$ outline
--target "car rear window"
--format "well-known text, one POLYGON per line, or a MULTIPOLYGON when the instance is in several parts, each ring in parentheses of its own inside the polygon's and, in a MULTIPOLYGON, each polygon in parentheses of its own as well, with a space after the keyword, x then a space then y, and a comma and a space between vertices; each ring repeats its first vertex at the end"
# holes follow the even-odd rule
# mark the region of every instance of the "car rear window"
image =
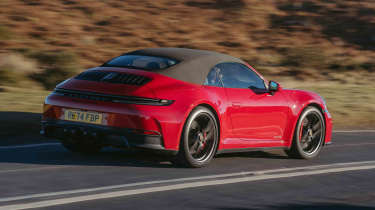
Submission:
POLYGON ((122 55, 111 60, 102 65, 102 66, 109 67, 121 67, 138 69, 151 70, 160 70, 168 68, 178 63, 178 61, 173 59, 162 57, 153 56, 137 55, 122 55))

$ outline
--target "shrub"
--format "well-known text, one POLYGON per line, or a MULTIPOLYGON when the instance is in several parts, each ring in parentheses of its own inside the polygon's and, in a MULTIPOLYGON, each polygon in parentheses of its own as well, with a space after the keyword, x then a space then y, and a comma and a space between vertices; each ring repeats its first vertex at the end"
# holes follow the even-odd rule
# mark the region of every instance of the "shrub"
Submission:
POLYGON ((8 68, 0 67, 0 84, 3 84, 14 83, 16 80, 17 82, 16 78, 17 76, 10 70, 8 68))
POLYGON ((70 77, 74 75, 78 72, 79 68, 76 55, 70 52, 62 51, 60 52, 39 52, 31 54, 31 57, 35 58, 40 64, 43 70, 42 72, 31 75, 31 78, 41 83, 46 89, 50 89, 54 88, 57 84, 70 77))
POLYGON ((7 40, 11 38, 12 37, 12 33, 4 26, 0 25, 0 40, 7 40))
POLYGON ((286 66, 303 67, 307 67, 324 68, 326 65, 326 56, 324 52, 324 51, 314 47, 298 47, 296 48, 287 48, 285 51, 284 58, 282 59, 281 64, 286 66))
POLYGON ((40 71, 37 65, 37 63, 32 60, 25 57, 19 54, 4 54, 0 56, 0 84, 18 84, 23 81, 28 80, 28 75, 36 73, 40 71))

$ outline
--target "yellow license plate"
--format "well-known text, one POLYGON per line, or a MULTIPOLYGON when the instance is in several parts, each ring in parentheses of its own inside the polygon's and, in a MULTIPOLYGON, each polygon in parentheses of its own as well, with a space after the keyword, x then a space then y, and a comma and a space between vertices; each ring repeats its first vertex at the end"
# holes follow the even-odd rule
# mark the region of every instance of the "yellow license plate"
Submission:
POLYGON ((64 119, 69 121, 82 122, 96 124, 102 124, 103 116, 103 114, 95 112, 91 112, 74 110, 66 109, 64 112, 64 119))

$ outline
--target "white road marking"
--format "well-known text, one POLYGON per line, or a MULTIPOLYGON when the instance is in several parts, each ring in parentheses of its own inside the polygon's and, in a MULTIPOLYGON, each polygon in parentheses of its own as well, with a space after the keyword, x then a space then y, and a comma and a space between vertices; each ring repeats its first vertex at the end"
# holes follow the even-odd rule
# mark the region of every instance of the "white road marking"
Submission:
POLYGON ((29 171, 33 171, 38 170, 36 171, 51 169, 55 169, 70 168, 75 166, 53 166, 49 167, 47 166, 45 167, 39 167, 29 168, 17 169, 1 170, 0 169, 0 173, 7 173, 18 172, 29 171))
MULTIPOLYGON (((116 189, 128 187, 147 185, 168 183, 186 181, 190 181, 206 179, 222 178, 236 176, 256 175, 256 177, 263 176, 267 177, 272 175, 261 175, 261 174, 294 171, 294 170, 317 169, 331 166, 347 166, 357 164, 373 164, 375 161, 366 161, 364 162, 341 163, 326 165, 321 165, 304 167, 288 168, 260 171, 213 175, 207 176, 183 178, 167 180, 151 181, 128 184, 108 186, 93 188, 72 190, 56 192, 35 194, 4 198, 0 199, 0 202, 13 201, 34 198, 41 198, 50 196, 67 195, 79 193, 85 193, 99 191, 116 189)), ((94 195, 79 196, 71 198, 56 199, 52 200, 52 205, 57 205, 88 200, 116 197, 130 195, 169 190, 203 186, 216 185, 216 184, 203 184, 207 182, 215 183, 215 180, 210 181, 204 181, 204 183, 200 185, 196 185, 203 181, 190 183, 169 185, 171 189, 166 188, 169 186, 159 187, 150 187, 137 190, 126 190, 110 193, 101 193, 94 195), (186 187, 181 188, 177 186, 186 186, 186 187), (76 200, 79 198, 83 198, 83 200, 76 200)), ((7 149, 30 148, 48 146, 53 146, 62 145, 59 143, 42 143, 40 144, 14 145, 15 146, 0 146, 0 149, 7 149)), ((363 166, 347 167, 342 170, 329 172, 321 172, 324 173, 331 173, 355 170, 375 169, 375 166, 369 165, 371 166, 363 166)), ((375 130, 338 130, 333 133, 362 133, 375 132, 375 130)), ((13 172, 40 169, 47 169, 62 168, 60 167, 41 167, 40 168, 5 170, 0 172, 1 173, 13 172)), ((241 181, 232 182, 229 180, 238 180, 241 178, 227 178, 216 182, 224 183, 236 183, 241 181)), ((372 145, 375 143, 365 143, 363 144, 354 144, 336 145, 333 147, 342 146, 372 145)), ((290 174, 301 174, 296 176, 319 174, 314 172, 315 173, 310 172, 302 173, 303 172, 287 173, 290 174)), ((46 204, 50 201, 43 201, 41 202, 34 202, 33 204, 45 206, 52 206, 46 204)), ((281 178, 285 177, 283 173, 279 176, 273 175, 276 178, 281 178)), ((259 179, 245 179, 249 181, 263 180, 263 178, 259 179)), ((2 206, 0 210, 8 208, 7 206, 2 206)), ((326 171, 329 169, 323 169, 319 171, 326 171)), ((23 207, 19 209, 24 209, 23 207)))
POLYGON ((352 166, 333 168, 322 169, 318 170, 306 171, 301 171, 277 174, 262 174, 253 176, 249 176, 236 178, 229 178, 217 180, 207 180, 188 183, 170 184, 172 185, 153 187, 147 187, 139 189, 125 190, 113 192, 101 193, 89 195, 85 195, 67 198, 62 198, 42 201, 32 202, 25 202, 25 203, 0 206, 0 210, 11 209, 16 210, 21 209, 25 209, 46 207, 67 204, 78 202, 112 198, 133 195, 149 193, 167 191, 184 189, 208 186, 212 186, 245 182, 249 182, 256 181, 273 179, 288 178, 300 176, 315 175, 331 173, 347 172, 349 171, 368 170, 375 169, 375 164, 373 163, 369 165, 357 166, 352 166))
POLYGON ((161 180, 141 182, 128 184, 115 185, 107 186, 92 188, 81 189, 61 191, 55 192, 43 193, 12 197, 0 198, 0 202, 13 201, 26 199, 47 197, 51 196, 66 195, 81 193, 85 193, 98 191, 109 190, 113 190, 121 188, 138 186, 156 184, 160 184, 178 182, 200 180, 209 179, 230 177, 239 176, 245 176, 253 174, 256 175, 268 173, 286 172, 290 171, 305 170, 309 170, 320 169, 328 167, 337 167, 357 165, 370 164, 375 164, 375 161, 360 161, 362 162, 357 162, 339 163, 320 165, 301 167, 288 168, 274 169, 258 171, 253 171, 232 173, 212 175, 193 177, 181 178, 165 180, 161 180))
POLYGON ((0 202, 14 201, 26 199, 48 197, 52 196, 67 195, 100 191, 107 190, 114 190, 122 188, 139 186, 157 184, 171 183, 178 182, 202 180, 240 176, 257 175, 285 172, 305 170, 314 170, 327 168, 338 167, 349 167, 355 165, 362 165, 375 164, 375 161, 363 161, 359 162, 355 162, 339 163, 320 165, 307 166, 303 167, 286 168, 274 169, 258 171, 252 171, 232 173, 212 175, 193 177, 181 178, 165 180, 161 180, 141 182, 128 184, 115 185, 107 186, 92 188, 81 189, 62 191, 45 193, 33 194, 21 196, 8 197, 4 198, 0 198, 0 202))
POLYGON ((375 133, 375 130, 334 130, 331 132, 336 133, 375 133))
POLYGON ((27 148, 39 147, 46 146, 54 146, 61 145, 61 143, 57 143, 57 142, 55 143, 49 143, 33 144, 20 145, 8 146, 0 146, 0 149, 10 149, 27 148))
POLYGON ((356 146, 362 146, 371 145, 375 145, 375 143, 360 143, 358 144, 349 144, 335 145, 336 144, 331 145, 328 147, 326 148, 344 147, 351 146, 349 147, 356 146))

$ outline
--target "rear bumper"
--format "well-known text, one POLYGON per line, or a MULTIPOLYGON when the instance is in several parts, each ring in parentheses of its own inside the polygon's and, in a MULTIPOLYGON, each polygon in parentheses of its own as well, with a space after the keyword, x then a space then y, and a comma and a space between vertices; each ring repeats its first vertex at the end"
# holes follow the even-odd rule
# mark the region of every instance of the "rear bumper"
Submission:
POLYGON ((114 128, 144 130, 159 133, 162 137, 162 146, 168 150, 179 150, 180 135, 186 115, 187 105, 181 105, 180 102, 176 102, 168 106, 156 106, 131 104, 115 103, 104 101, 99 101, 77 98, 73 98, 52 94, 46 97, 42 121, 58 120, 65 121, 64 112, 65 114, 65 109, 71 109, 83 111, 90 111, 104 114, 102 126, 114 128))
POLYGON ((131 147, 150 150, 156 151, 162 153, 174 155, 179 151, 166 149, 163 144, 163 140, 161 135, 153 135, 141 134, 137 133, 134 129, 130 129, 106 126, 83 123, 72 122, 68 121, 51 119, 52 120, 45 120, 41 122, 41 134, 47 137, 60 139, 68 138, 85 139, 90 139, 96 141, 105 146, 127 147, 131 147))

